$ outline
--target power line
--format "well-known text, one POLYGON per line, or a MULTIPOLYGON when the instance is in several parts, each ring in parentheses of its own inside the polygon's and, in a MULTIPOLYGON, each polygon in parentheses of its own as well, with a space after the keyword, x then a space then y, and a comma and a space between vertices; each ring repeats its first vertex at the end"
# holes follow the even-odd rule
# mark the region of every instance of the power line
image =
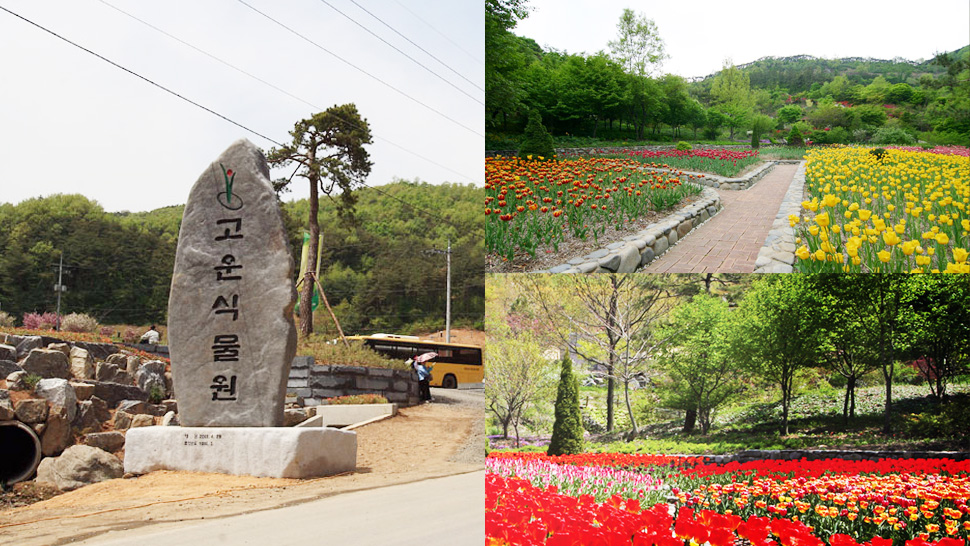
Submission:
MULTIPOLYGON (((310 102, 279 87, 200 48, 104 0, 97 0, 103 4, 144 25, 224 65, 281 93, 310 107, 316 111, 323 111, 323 108, 310 102)), ((390 140, 375 134, 375 138, 393 146, 404 152, 473 182, 475 178, 459 172, 436 161, 404 147, 390 140)), ((364 129, 357 124, 339 116, 334 117, 353 128, 364 129)))
MULTIPOLYGON (((327 0, 319 0, 382 42, 403 55, 429 72, 457 90, 480 104, 484 105, 484 103, 455 85, 425 65, 372 31, 368 28, 333 5, 327 0)), ((446 65, 441 61, 410 40, 399 33, 398 34, 417 47, 456 74, 484 92, 484 90, 469 80, 446 65)), ((352 2, 356 5, 389 28, 394 32, 398 32, 355 2, 352 2)))
POLYGON ((465 54, 479 65, 484 66, 484 62, 466 50, 460 45, 438 30, 437 28, 426 21, 399 1, 395 0, 396 3, 406 11, 407 11, 413 16, 450 43, 465 54))
POLYGON ((484 134, 479 132, 472 128, 465 125, 451 117, 400 90, 383 80, 341 57, 292 28, 286 25, 254 7, 244 0, 236 0, 240 3, 293 34, 351 67, 416 103, 476 135, 484 138, 484 134))
POLYGON ((0 9, 61 40, 92 55, 172 95, 180 99, 206 111, 246 131, 262 138, 281 147, 282 144, 254 130, 178 93, 107 58, 87 48, 12 11, 0 5, 0 9))
MULTIPOLYGON (((176 92, 109 59, 64 37, 59 34, 0 5, 0 9, 63 41, 84 51, 142 80, 216 116, 230 123, 281 147, 283 144, 221 114, 176 92)), ((456 229, 460 229, 457 225, 439 216, 424 210, 401 199, 361 182, 360 184, 401 202, 415 210, 434 218, 438 218, 456 229)), ((243 0, 238 1, 248 6, 243 0)), ((262 13, 249 6, 257 12, 262 13)))
POLYGON ((391 26, 382 19, 361 5, 355 0, 350 0, 352 3, 375 19, 410 43, 464 80, 483 92, 485 92, 485 89, 467 78, 452 68, 447 64, 425 49, 391 26))

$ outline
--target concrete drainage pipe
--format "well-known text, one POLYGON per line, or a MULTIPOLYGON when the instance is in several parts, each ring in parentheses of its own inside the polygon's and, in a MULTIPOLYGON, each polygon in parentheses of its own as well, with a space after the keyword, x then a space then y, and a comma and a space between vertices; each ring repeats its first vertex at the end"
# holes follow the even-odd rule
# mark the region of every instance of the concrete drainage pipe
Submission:
POLYGON ((18 421, 0 421, 0 484, 9 485, 28 479, 33 476, 41 460, 41 443, 35 432, 28 426, 18 421))

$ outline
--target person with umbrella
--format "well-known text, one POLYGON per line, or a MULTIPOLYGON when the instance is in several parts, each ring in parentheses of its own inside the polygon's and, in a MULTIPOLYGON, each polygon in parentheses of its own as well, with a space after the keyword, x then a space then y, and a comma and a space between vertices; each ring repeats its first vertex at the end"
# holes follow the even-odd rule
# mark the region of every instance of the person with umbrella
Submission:
POLYGON ((432 352, 427 352, 413 358, 410 363, 418 375, 419 383, 419 395, 423 401, 431 401, 430 387, 431 373, 433 366, 429 361, 436 357, 438 353, 432 352))

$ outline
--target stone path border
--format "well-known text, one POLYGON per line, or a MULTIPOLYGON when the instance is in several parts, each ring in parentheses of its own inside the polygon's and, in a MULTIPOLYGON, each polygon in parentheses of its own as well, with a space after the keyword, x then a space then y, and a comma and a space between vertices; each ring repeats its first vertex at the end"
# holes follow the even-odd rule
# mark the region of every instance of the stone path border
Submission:
POLYGON ((704 188, 698 201, 689 205, 657 222, 650 225, 636 234, 624 237, 622 242, 614 242, 604 248, 582 257, 572 259, 568 262, 538 273, 630 273, 651 262, 665 251, 680 238, 696 227, 709 219, 721 209, 721 200, 716 191, 710 188, 704 188))
POLYGON ((647 265, 695 228, 705 222, 722 209, 720 196, 713 188, 730 191, 748 189, 780 163, 802 163, 794 177, 763 249, 759 254, 760 272, 790 272, 794 259, 794 232, 788 225, 787 218, 791 207, 796 207, 792 213, 797 213, 800 209, 804 183, 804 162, 795 160, 771 160, 741 178, 726 178, 705 173, 680 172, 694 176, 694 181, 709 187, 702 190, 700 201, 691 204, 636 233, 597 251, 551 268, 536 272, 557 274, 596 273, 631 273, 647 265), (787 227, 788 233, 775 232, 787 227), (763 252, 767 261, 761 266, 763 252), (787 253, 790 240, 790 261, 787 253), (782 219, 785 226, 778 225, 782 219), (704 178, 697 179, 702 174, 704 178))
POLYGON ((792 273, 796 249, 794 229, 790 225, 788 218, 791 214, 800 215, 804 197, 806 161, 800 161, 798 167, 773 223, 771 229, 763 247, 759 253, 755 265, 755 273, 792 273))

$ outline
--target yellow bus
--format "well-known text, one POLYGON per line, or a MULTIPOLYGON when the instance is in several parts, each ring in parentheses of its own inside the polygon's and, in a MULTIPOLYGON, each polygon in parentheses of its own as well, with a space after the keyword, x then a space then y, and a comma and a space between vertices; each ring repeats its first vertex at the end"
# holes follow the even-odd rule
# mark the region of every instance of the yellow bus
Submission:
POLYGON ((391 334, 374 334, 367 336, 347 336, 348 341, 362 341, 366 346, 388 358, 403 361, 428 352, 434 352, 439 355, 430 362, 433 364, 431 386, 456 389, 458 385, 483 384, 484 378, 481 347, 473 345, 460 344, 423 340, 415 336, 407 336, 391 334))

